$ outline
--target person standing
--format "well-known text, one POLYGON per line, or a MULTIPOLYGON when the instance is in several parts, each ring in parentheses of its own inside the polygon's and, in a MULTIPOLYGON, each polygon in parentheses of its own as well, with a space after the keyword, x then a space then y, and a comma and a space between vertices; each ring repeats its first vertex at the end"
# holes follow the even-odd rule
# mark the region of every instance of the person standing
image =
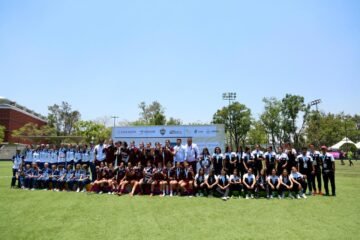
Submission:
POLYGON ((176 164, 179 163, 183 163, 185 160, 186 151, 184 146, 182 144, 182 140, 177 138, 176 145, 173 150, 174 160, 174 166, 178 165, 176 164))
POLYGON ((315 171, 313 180, 312 185, 313 183, 313 190, 315 194, 323 195, 322 194, 322 187, 321 168, 322 165, 320 157, 320 152, 315 150, 315 146, 312 144, 311 143, 310 148, 309 154, 312 158, 313 160, 313 166, 315 171), (317 181, 317 186, 316 184, 317 181))
POLYGON ((252 155, 254 156, 255 166, 255 167, 257 171, 256 175, 260 174, 260 172, 263 168, 264 155, 263 151, 260 150, 260 146, 261 145, 257 144, 256 143, 255 150, 252 151, 252 155))
POLYGON ((352 166, 354 166, 353 161, 352 163, 353 153, 351 150, 347 152, 347 156, 349 163, 350 168, 352 166))
POLYGON ((106 154, 105 149, 104 140, 100 140, 98 145, 96 145, 94 149, 95 153, 95 165, 98 166, 99 166, 101 162, 103 162, 106 158, 106 154))
POLYGON ((187 141, 186 149, 185 154, 185 161, 187 161, 192 168, 194 172, 195 170, 196 172, 196 167, 198 158, 200 154, 199 155, 199 150, 197 145, 196 144, 192 142, 192 138, 188 138, 187 141))
POLYGON ((264 156, 266 164, 266 172, 267 176, 271 175, 273 169, 277 169, 275 168, 276 160, 276 154, 273 150, 272 146, 269 146, 267 151, 264 156))
POLYGON ((297 157, 296 161, 298 165, 297 167, 302 175, 306 176, 307 186, 305 184, 304 191, 305 194, 306 192, 307 187, 309 188, 309 191, 307 195, 311 195, 312 193, 312 188, 313 184, 312 184, 315 172, 315 170, 313 164, 313 160, 311 156, 309 154, 308 156, 307 148, 305 147, 302 148, 302 153, 297 157))
POLYGON ((322 161, 322 169, 325 192, 325 196, 329 196, 329 191, 328 184, 330 180, 330 182, 332 190, 332 195, 336 197, 335 180, 335 160, 332 154, 331 154, 327 152, 327 147, 322 145, 321 150, 320 158, 322 161))
POLYGON ((14 187, 15 187, 16 182, 17 178, 19 180, 17 177, 17 174, 20 168, 23 164, 24 156, 21 155, 19 149, 17 149, 15 154, 12 159, 13 161, 13 168, 12 166, 13 174, 11 184, 12 189, 14 187))

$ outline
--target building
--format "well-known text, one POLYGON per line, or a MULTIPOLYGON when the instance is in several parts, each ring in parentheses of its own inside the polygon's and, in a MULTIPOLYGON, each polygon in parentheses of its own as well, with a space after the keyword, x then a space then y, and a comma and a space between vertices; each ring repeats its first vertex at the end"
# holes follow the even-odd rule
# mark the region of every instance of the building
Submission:
POLYGON ((5 135, 4 142, 12 142, 12 143, 21 141, 22 140, 15 139, 11 136, 13 131, 18 129, 28 123, 33 123, 39 125, 37 126, 42 126, 47 124, 47 118, 23 106, 18 104, 15 102, 5 98, 0 97, 0 125, 5 126, 5 135))

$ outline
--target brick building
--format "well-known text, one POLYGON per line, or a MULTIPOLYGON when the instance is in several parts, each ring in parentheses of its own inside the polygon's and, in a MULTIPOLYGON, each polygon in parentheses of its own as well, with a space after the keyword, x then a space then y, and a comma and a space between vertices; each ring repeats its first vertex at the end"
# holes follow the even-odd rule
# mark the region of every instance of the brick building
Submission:
POLYGON ((0 97, 0 125, 5 126, 5 135, 4 142, 17 142, 21 140, 12 139, 12 131, 20 128, 28 123, 34 123, 40 126, 46 125, 47 121, 45 117, 25 107, 20 105, 15 102, 5 98, 0 97))

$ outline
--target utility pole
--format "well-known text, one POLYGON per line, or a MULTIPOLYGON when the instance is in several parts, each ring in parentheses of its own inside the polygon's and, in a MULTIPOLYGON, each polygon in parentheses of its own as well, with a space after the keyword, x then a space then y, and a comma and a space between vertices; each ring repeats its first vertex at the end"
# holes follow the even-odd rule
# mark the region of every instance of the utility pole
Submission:
POLYGON ((236 98, 236 93, 234 92, 225 92, 227 93, 223 93, 222 98, 223 96, 223 100, 229 101, 228 106, 228 115, 229 127, 230 143, 231 149, 233 146, 233 144, 231 130, 232 130, 231 125, 232 121, 231 120, 231 115, 230 108, 231 102, 235 100, 236 98))

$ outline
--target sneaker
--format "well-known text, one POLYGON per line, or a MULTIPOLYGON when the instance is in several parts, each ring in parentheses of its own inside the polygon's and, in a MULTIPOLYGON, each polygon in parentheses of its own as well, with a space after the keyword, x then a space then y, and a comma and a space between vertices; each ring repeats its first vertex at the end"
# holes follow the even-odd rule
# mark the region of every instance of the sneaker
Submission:
POLYGON ((196 197, 199 197, 201 195, 198 193, 197 192, 196 197))
POLYGON ((101 191, 97 194, 101 194, 100 195, 104 193, 101 191))
POLYGON ((173 197, 173 193, 170 193, 170 197, 173 197))
POLYGON ((270 199, 273 199, 273 195, 272 196, 271 194, 270 199))
POLYGON ((300 199, 300 195, 298 193, 296 196, 297 199, 300 199))
POLYGON ((229 196, 226 197, 228 201, 230 198, 229 196))
POLYGON ((111 195, 111 192, 108 192, 108 195, 111 195))
POLYGON ((165 197, 167 195, 164 193, 160 196, 165 197))
POLYGON ((284 199, 285 198, 285 194, 283 193, 282 192, 281 198, 284 199))
POLYGON ((200 193, 200 197, 204 197, 204 194, 202 193, 200 193))
POLYGON ((80 189, 78 187, 76 192, 79 193, 80 191, 80 189))
POLYGON ((302 198, 307 199, 307 196, 304 194, 302 194, 302 198))
POLYGON ((281 195, 280 195, 278 195, 278 199, 280 199, 281 201, 282 197, 281 195))
POLYGON ((247 193, 246 198, 247 199, 249 199, 249 195, 247 193))
POLYGON ((85 193, 87 191, 84 189, 80 192, 85 193))
POLYGON ((254 199, 254 195, 252 193, 251 195, 251 199, 254 199))
POLYGON ((32 188, 31 191, 35 191, 35 188, 32 188))
POLYGON ((270 197, 270 195, 267 195, 267 199, 271 198, 270 197))
POLYGON ((290 192, 289 197, 290 199, 294 199, 293 193, 292 195, 290 192))

